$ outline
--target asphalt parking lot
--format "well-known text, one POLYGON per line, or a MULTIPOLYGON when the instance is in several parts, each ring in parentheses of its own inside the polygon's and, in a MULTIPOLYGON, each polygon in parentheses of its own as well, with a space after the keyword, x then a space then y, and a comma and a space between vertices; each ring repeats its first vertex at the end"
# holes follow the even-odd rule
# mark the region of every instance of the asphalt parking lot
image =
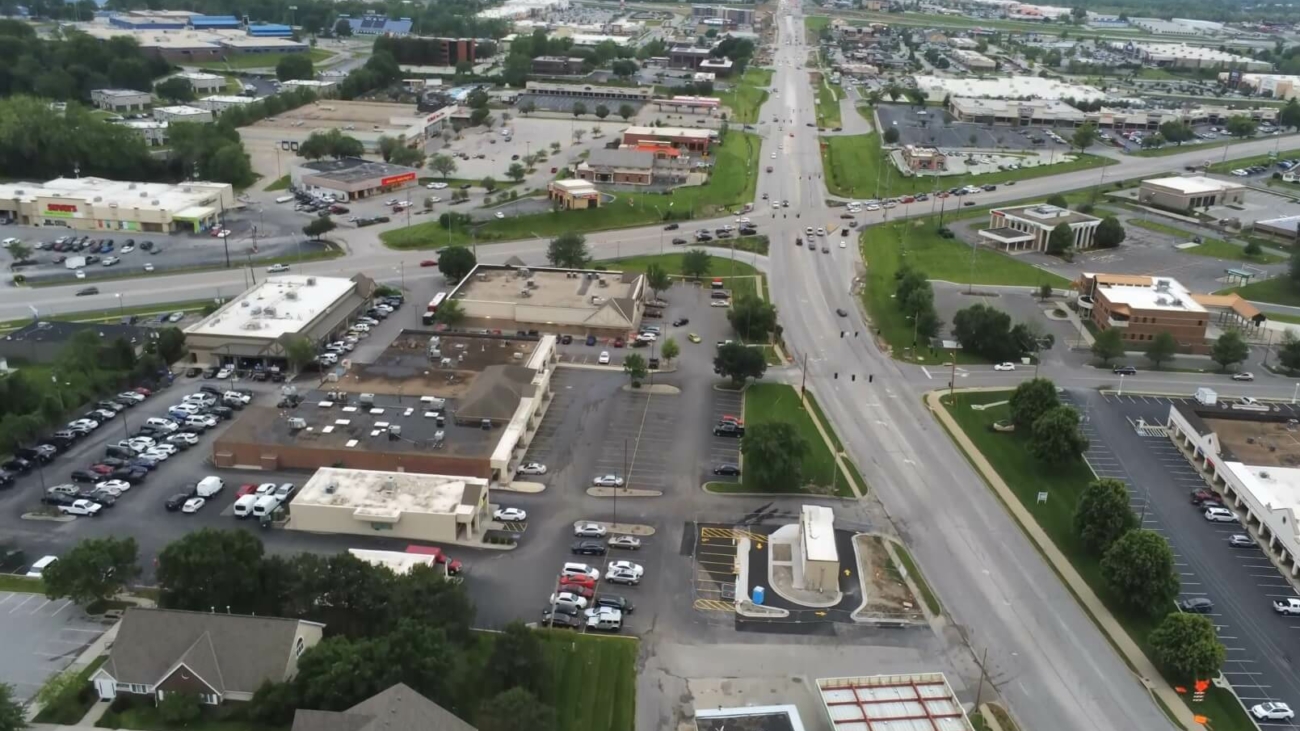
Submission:
POLYGON ((90 619, 69 599, 49 600, 39 594, 0 592, 0 682, 14 686, 19 700, 26 700, 33 696, 49 677, 63 671, 85 647, 92 643, 106 630, 106 626, 90 619))
MULTIPOLYGON (((719 464, 740 464, 740 439, 734 437, 713 435, 710 430, 707 457, 707 463, 701 466, 701 481, 739 482, 739 476, 728 476, 716 475, 712 472, 719 464)), ((732 416, 738 419, 743 418, 743 394, 739 392, 719 390, 712 391, 710 427, 721 422, 724 416, 732 416)))
MULTIPOLYGON (((949 112, 932 107, 916 108, 909 105, 883 104, 876 108, 882 128, 896 127, 900 134, 899 144, 925 145, 946 148, 966 148, 973 147, 983 149, 999 147, 1015 150, 1068 150, 1068 145, 1057 144, 1046 133, 1048 128, 997 126, 956 121, 949 112), (1043 144, 1033 144, 1030 137, 1037 137, 1044 140, 1043 144), (973 134, 976 140, 973 144, 970 139, 973 134)), ((1068 140, 1064 130, 1055 130, 1064 138, 1068 140)))
MULTIPOLYGON (((1182 598, 1206 597, 1215 603, 1211 618, 1228 653, 1223 673, 1247 707, 1270 700, 1300 704, 1300 679, 1295 672, 1292 659, 1300 656, 1300 619, 1274 614, 1271 601, 1298 595, 1258 547, 1234 548, 1227 545, 1228 536, 1247 532, 1242 525, 1206 522, 1198 508, 1190 503, 1189 493, 1207 486, 1160 427, 1167 420, 1171 400, 1166 398, 1105 395, 1091 391, 1070 393, 1087 417, 1083 429, 1091 443, 1086 459, 1099 476, 1125 480, 1133 496, 1133 509, 1142 517, 1142 528, 1162 534, 1171 544, 1182 584, 1182 598), (1136 429, 1139 418, 1156 428, 1136 429)), ((1297 724, 1271 722, 1261 726, 1299 728, 1297 724)))

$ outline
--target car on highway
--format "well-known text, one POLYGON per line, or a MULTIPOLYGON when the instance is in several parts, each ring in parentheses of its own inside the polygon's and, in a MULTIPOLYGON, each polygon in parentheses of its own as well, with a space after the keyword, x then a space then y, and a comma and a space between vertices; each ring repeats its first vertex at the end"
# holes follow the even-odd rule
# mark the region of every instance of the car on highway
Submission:
POLYGON ((267 272, 272 273, 279 273, 286 272, 290 270, 290 266, 286 264, 282 263, 272 265, 267 268, 267 272))
POLYGON ((1189 597, 1191 598, 1180 599, 1175 602, 1176 606, 1181 612, 1195 614, 1208 614, 1212 612, 1214 608, 1214 604, 1210 599, 1203 597, 1189 597))
POLYGON ((575 537, 592 538, 602 538, 607 534, 607 529, 602 525, 590 522, 576 524, 573 532, 575 537))
POLYGON ((611 537, 608 543, 611 548, 618 548, 630 550, 639 550, 642 544, 641 540, 635 536, 625 535, 611 537))
POLYGON ((91 287, 86 287, 78 290, 75 294, 75 296, 87 296, 100 294, 98 288, 93 286, 91 287))
POLYGON ((1115 366, 1113 369, 1113 374, 1120 375, 1137 375, 1137 369, 1132 366, 1124 365, 1126 366, 1115 366))
POLYGON ((497 509, 494 513, 494 519, 498 521, 507 522, 521 522, 527 520, 527 512, 522 509, 510 507, 497 509))
POLYGON ((1233 534, 1228 538, 1228 542, 1231 547, 1252 547, 1258 544, 1248 535, 1244 534, 1233 534))
POLYGON ((1254 381, 1254 375, 1249 372, 1234 373, 1231 380, 1238 381, 1254 381))
POLYGON ((1253 717, 1258 720, 1268 720, 1272 721, 1285 720, 1289 720, 1295 718, 1295 713, 1286 703, 1270 701, 1252 706, 1249 711, 1253 717))
POLYGON ((994 371, 1015 371, 1015 364, 1011 362, 1003 362, 994 365, 994 371))

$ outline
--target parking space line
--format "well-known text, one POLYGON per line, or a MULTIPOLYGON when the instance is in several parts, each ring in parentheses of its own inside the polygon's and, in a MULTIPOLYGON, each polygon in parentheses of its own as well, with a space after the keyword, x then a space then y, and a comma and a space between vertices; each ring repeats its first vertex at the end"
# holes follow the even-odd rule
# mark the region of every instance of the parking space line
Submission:
POLYGON ((12 614, 16 612, 34 597, 38 595, 27 595, 27 597, 20 603, 16 605, 11 609, 9 613, 12 614))

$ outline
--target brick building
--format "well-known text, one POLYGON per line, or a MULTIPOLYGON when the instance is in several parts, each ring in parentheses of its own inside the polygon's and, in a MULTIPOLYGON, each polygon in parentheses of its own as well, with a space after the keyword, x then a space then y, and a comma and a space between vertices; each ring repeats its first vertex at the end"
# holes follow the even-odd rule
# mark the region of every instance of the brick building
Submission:
POLYGON ((1212 315, 1179 281, 1169 278, 1140 275, 1085 273, 1073 284, 1079 293, 1078 308, 1100 330, 1119 329, 1128 349, 1143 349, 1160 333, 1171 333, 1181 348, 1194 352, 1205 352, 1207 327, 1212 315))

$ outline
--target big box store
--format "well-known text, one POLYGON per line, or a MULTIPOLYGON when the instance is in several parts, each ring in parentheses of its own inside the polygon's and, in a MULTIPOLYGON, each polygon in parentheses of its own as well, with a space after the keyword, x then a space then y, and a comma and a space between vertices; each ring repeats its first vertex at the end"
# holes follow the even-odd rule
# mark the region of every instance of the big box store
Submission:
POLYGON ((312 192, 339 195, 351 200, 373 197, 415 185, 418 177, 418 171, 412 168, 358 158, 345 158, 337 160, 324 160, 307 163, 295 169, 291 176, 292 182, 297 189, 312 192))

